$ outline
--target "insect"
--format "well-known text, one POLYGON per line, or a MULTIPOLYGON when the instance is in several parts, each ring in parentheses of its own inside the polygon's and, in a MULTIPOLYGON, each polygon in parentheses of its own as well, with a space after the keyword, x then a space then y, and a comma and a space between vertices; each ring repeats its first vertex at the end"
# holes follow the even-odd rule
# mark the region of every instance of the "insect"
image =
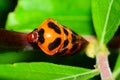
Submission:
POLYGON ((64 55, 73 54, 75 53, 86 46, 88 42, 82 37, 77 34, 73 31, 66 27, 56 22, 56 21, 52 19, 48 19, 46 20, 37 28, 28 34, 27 37, 28 42, 33 43, 37 43, 38 47, 45 53, 48 55, 64 55))

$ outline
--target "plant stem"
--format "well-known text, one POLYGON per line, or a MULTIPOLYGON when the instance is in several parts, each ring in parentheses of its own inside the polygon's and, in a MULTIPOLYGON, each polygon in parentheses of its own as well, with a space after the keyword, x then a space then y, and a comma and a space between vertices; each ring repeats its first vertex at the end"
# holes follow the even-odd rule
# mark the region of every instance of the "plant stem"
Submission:
POLYGON ((7 51, 9 49, 10 51, 14 51, 23 50, 21 51, 26 50, 31 50, 32 48, 32 46, 28 43, 27 38, 27 33, 17 32, 4 30, 0 30, 0 48, 1 50, 0 51, 4 51, 2 50, 7 48, 7 51))
MULTIPOLYGON (((10 51, 15 51, 22 50, 20 51, 27 50, 33 50, 33 48, 37 49, 37 47, 35 47, 34 43, 32 46, 27 40, 27 33, 19 32, 11 31, 0 29, 0 51, 4 51, 2 50, 5 49, 5 51, 10 49, 10 51)), ((108 46, 113 48, 118 49, 119 48, 120 50, 120 42, 119 44, 120 40, 120 37, 119 36, 114 38, 108 43, 108 46)), ((94 40, 97 38, 94 36, 84 36, 85 39, 89 41, 94 40)))
POLYGON ((97 54, 96 57, 97 63, 96 61, 99 71, 100 71, 101 79, 104 80, 111 80, 111 76, 112 74, 109 66, 108 59, 108 54, 104 53, 105 52, 101 52, 97 54))

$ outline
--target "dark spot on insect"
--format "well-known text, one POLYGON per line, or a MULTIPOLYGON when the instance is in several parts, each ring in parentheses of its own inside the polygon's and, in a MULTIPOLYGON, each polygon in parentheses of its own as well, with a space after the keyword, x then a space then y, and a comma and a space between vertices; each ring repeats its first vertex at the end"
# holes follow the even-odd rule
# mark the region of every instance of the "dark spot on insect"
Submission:
POLYGON ((65 34, 68 36, 68 32, 64 27, 63 29, 65 34))
POLYGON ((72 36, 72 43, 76 42, 77 39, 75 35, 74 34, 70 35, 72 36))
POLYGON ((64 42, 64 44, 63 48, 67 46, 69 42, 67 38, 64 42))
POLYGON ((64 55, 67 51, 68 49, 67 48, 63 50, 60 54, 60 55, 64 55))
POLYGON ((70 51, 72 52, 76 50, 78 46, 78 44, 74 44, 70 51))
POLYGON ((44 29, 40 29, 39 33, 38 31, 39 39, 38 40, 42 43, 44 43, 45 39, 44 38, 44 29))
POLYGON ((68 49, 67 48, 63 50, 63 51, 55 53, 55 56, 60 56, 64 55, 67 51, 68 49))
POLYGON ((76 32, 72 31, 73 34, 78 35, 76 32))
POLYGON ((53 22, 49 22, 48 25, 49 28, 53 29, 56 33, 61 34, 60 28, 55 24, 53 22))
POLYGON ((55 49, 56 48, 60 45, 61 41, 61 38, 58 38, 56 39, 51 43, 48 45, 48 49, 51 50, 55 49))

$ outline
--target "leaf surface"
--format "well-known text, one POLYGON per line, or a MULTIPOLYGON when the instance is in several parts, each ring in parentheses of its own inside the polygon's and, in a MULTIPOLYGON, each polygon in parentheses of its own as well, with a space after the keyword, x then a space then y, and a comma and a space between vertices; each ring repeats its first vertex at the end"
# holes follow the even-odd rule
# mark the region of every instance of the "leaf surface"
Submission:
POLYGON ((108 42, 114 35, 114 34, 118 28, 120 21, 120 8, 119 10, 120 4, 120 0, 100 0, 102 1, 96 0, 92 0, 92 14, 94 26, 97 36, 101 44, 106 43, 104 44, 108 43, 108 42))
POLYGON ((113 77, 117 79, 118 80, 120 79, 120 51, 115 65, 113 73, 113 77))
POLYGON ((81 68, 68 66, 58 65, 50 63, 39 62, 36 62, 32 63, 22 63, 8 64, 0 65, 0 77, 1 79, 12 80, 10 79, 15 80, 24 80, 22 79, 27 80, 25 79, 30 80, 49 80, 47 79, 51 80, 56 79, 56 80, 60 79, 61 80, 69 80, 67 79, 71 80, 69 79, 74 80, 72 79, 78 80, 78 79, 82 80, 91 78, 99 74, 98 71, 99 70, 93 70, 81 68))

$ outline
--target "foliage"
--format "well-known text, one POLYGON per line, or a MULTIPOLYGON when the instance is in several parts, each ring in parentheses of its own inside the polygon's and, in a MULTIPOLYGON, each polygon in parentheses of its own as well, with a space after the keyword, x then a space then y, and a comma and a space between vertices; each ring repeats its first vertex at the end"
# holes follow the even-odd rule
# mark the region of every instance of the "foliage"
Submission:
POLYGON ((79 80, 77 79, 83 80, 88 79, 98 74, 98 70, 91 70, 82 68, 74 67, 53 64, 51 63, 35 62, 37 63, 33 62, 35 63, 20 63, 12 64, 0 65, 0 71, 1 71, 0 75, 0 79, 13 80, 24 80, 22 79, 29 80, 54 80, 52 79, 61 80, 72 80, 74 79, 79 80), (91 74, 93 75, 90 75, 91 74))
MULTIPOLYGON (((106 45, 114 35, 116 31, 118 28, 119 23, 120 11, 119 7, 120 1, 118 0, 104 0, 100 1, 96 0, 92 0, 92 10, 91 9, 91 0, 87 1, 78 0, 72 1, 74 0, 66 0, 62 1, 58 0, 37 0, 39 1, 31 0, 18 0, 18 3, 14 11, 14 12, 9 13, 8 18, 6 24, 6 29, 8 30, 12 30, 22 32, 29 32, 40 25, 45 19, 50 18, 54 18, 59 23, 67 26, 76 32, 81 35, 95 35, 95 33, 96 32, 97 37, 100 43, 101 44, 106 45), (93 17, 93 22, 92 24, 92 19, 93 17), (91 11, 92 11, 92 15, 91 16, 91 11), (94 27, 93 26, 94 22, 94 27), (94 31, 95 27, 95 32, 94 31)), ((93 59, 90 59, 83 56, 86 56, 81 53, 83 52, 67 57, 50 57, 46 55, 42 54, 44 53, 40 51, 24 51, 22 52, 3 52, 0 56, 0 64, 1 62, 0 69, 1 73, 0 74, 0 79, 11 79, 15 80, 18 79, 20 80, 25 79, 32 80, 30 79, 38 80, 36 79, 47 80, 51 80, 55 79, 64 80, 83 80, 90 79, 98 75, 99 75, 99 71, 96 69, 87 69, 94 65, 95 64, 93 59), (40 61, 38 62, 34 62, 30 63, 27 61, 40 61), (53 64, 49 62, 60 63, 58 64, 53 64), (73 66, 65 66, 69 64, 73 66), (80 65, 85 65, 86 67, 82 68, 84 67, 80 65), (60 64, 66 64, 64 65, 58 65, 60 64), (82 61, 83 59, 87 61, 82 61), (74 66, 79 66, 77 67, 72 67, 74 66), (17 62, 21 62, 22 63, 17 63, 17 62), (15 64, 10 64, 10 63, 14 63, 15 64), (93 63, 90 62, 93 61, 93 63)), ((116 74, 117 74, 116 70, 119 70, 119 57, 118 60, 115 66, 115 70, 114 72, 116 78, 116 74)), ((95 52, 98 47, 98 45, 94 50, 95 50, 95 52)))

